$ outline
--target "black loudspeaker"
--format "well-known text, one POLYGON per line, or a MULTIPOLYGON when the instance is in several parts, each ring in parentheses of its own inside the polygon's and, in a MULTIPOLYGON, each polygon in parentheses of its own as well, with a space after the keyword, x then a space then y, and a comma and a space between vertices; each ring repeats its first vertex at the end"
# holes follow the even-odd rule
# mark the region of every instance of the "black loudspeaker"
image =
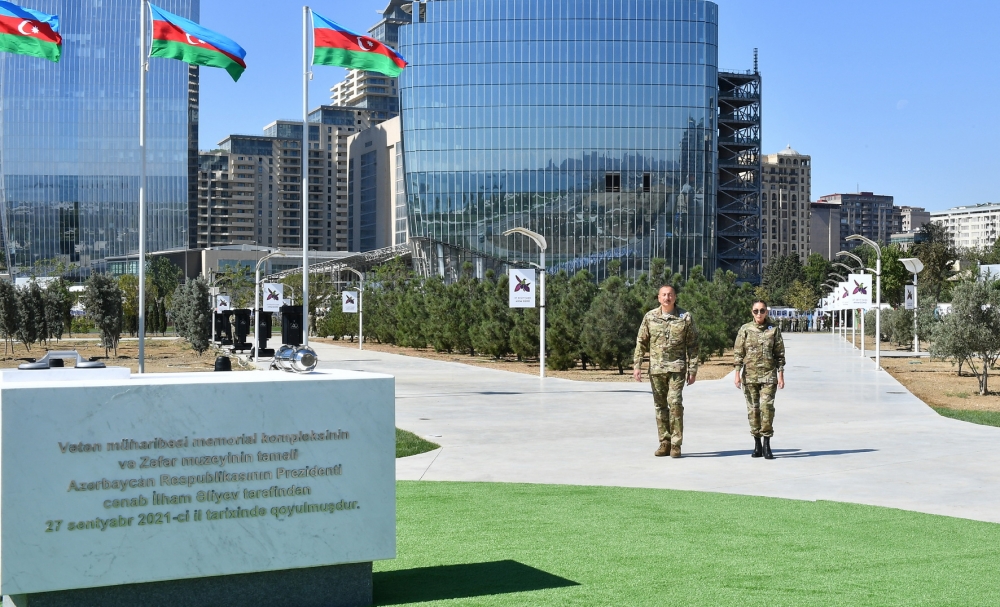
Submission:
POLYGON ((282 343, 285 345, 291 345, 296 346, 302 344, 303 329, 302 316, 302 306, 281 306, 282 324, 282 343))
POLYGON ((223 338, 224 316, 223 312, 214 312, 214 324, 215 328, 214 341, 217 342, 221 342, 223 338))
POLYGON ((272 330, 273 314, 260 309, 258 312, 258 317, 257 334, 259 339, 268 339, 272 337, 272 330))
POLYGON ((239 351, 251 349, 252 345, 246 342, 246 339, 249 334, 251 326, 251 310, 247 309, 235 309, 233 313, 234 340, 233 347, 234 351, 239 351))

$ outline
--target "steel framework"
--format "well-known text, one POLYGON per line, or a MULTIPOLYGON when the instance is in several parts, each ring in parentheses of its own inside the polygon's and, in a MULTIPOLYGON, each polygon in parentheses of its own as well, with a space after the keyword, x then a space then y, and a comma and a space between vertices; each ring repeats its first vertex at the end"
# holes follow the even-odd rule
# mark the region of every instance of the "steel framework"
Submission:
POLYGON ((735 273, 740 281, 759 285, 761 280, 760 234, 761 198, 761 78, 756 66, 756 55, 754 70, 742 72, 718 72, 719 95, 718 138, 717 222, 716 238, 718 267, 735 273))

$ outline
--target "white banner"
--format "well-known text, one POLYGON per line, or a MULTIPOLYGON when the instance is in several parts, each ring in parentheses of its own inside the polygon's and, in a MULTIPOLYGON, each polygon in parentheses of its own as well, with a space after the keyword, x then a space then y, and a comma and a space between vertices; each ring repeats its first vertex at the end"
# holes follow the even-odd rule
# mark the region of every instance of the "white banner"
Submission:
POLYGON ((263 303, 262 308, 265 312, 280 312, 283 298, 283 289, 284 285, 280 283, 262 283, 262 299, 263 303))
POLYGON ((840 282, 837 291, 836 309, 842 310, 851 308, 850 301, 851 283, 847 282, 840 282))
POLYGON ((534 269, 509 269, 509 308, 535 308, 535 294, 536 286, 534 269))
POLYGON ((850 292, 849 299, 850 304, 853 309, 868 309, 872 307, 872 275, 868 274, 850 274, 848 277, 848 288, 850 292))
POLYGON ((905 310, 912 310, 917 309, 917 294, 915 285, 905 285, 905 310))
POLYGON ((358 292, 352 291, 342 291, 342 313, 358 313, 358 301, 359 297, 358 292))
POLYGON ((228 295, 216 295, 216 311, 221 312, 226 311, 231 309, 231 297, 228 295))

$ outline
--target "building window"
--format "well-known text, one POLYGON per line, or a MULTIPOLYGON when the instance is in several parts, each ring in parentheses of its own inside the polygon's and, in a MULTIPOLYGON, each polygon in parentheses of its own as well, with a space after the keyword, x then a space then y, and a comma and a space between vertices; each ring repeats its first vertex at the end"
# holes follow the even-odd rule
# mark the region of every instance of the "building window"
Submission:
POLYGON ((605 178, 605 192, 620 192, 621 186, 621 177, 620 173, 606 173, 605 178))
POLYGON ((648 173, 643 173, 643 180, 642 191, 648 193, 651 189, 651 175, 648 173))

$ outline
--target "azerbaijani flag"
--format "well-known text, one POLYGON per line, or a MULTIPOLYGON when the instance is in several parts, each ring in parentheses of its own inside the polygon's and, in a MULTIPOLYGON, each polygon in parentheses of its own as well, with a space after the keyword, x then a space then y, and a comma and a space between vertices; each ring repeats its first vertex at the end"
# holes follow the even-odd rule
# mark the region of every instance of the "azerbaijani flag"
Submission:
POLYGON ((407 63, 401 55, 378 40, 352 32, 312 11, 314 31, 314 65, 328 65, 377 72, 393 77, 398 76, 407 63))
POLYGON ((0 51, 39 57, 55 62, 60 61, 62 40, 59 32, 59 20, 57 15, 50 15, 22 7, 6 1, 0 0, 0 51))
POLYGON ((236 82, 246 68, 244 49, 230 39, 191 21, 150 4, 153 21, 153 37, 150 56, 177 59, 190 64, 224 68, 236 82))

